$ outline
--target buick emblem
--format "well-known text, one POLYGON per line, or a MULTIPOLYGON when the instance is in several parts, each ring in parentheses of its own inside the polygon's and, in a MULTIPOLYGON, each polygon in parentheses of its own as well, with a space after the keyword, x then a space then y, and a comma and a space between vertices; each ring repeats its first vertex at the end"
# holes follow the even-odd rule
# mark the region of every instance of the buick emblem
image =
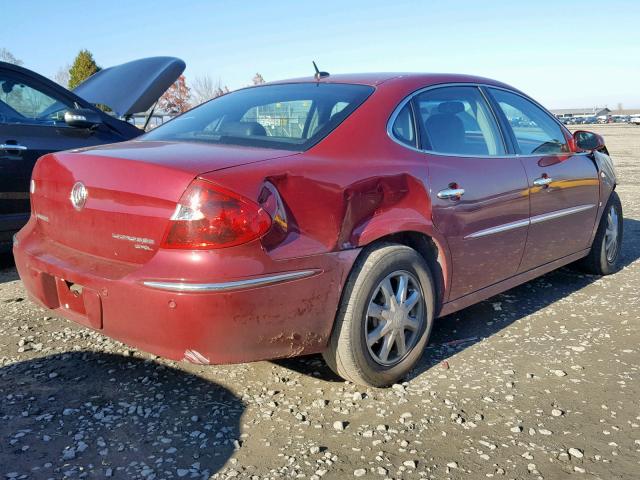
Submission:
POLYGON ((82 182, 77 182, 73 185, 70 196, 70 200, 75 209, 79 211, 84 207, 86 201, 88 196, 88 192, 85 186, 82 182))

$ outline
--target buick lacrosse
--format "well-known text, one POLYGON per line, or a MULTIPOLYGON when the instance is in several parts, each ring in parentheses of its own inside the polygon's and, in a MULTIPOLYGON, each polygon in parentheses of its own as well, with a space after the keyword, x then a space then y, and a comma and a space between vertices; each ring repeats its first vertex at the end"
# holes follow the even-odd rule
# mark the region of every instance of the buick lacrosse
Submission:
POLYGON ((427 343, 434 320, 575 261, 590 273, 604 276, 617 270, 623 228, 621 203, 615 191, 616 176, 602 137, 585 131, 570 133, 554 116, 522 92, 497 81, 470 76, 443 74, 392 74, 332 75, 318 72, 315 77, 284 81, 235 91, 195 108, 136 140, 45 155, 37 161, 31 183, 31 217, 13 241, 18 272, 33 300, 56 313, 140 349, 169 358, 203 364, 254 361, 322 352, 328 365, 346 380, 383 387, 399 380, 417 363, 427 343))

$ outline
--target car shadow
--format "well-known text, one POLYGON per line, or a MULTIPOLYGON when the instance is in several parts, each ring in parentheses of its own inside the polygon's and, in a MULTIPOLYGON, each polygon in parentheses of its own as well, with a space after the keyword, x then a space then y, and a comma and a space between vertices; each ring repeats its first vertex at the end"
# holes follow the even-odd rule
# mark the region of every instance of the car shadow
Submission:
POLYGON ((16 478, 68 478, 78 476, 128 478, 163 478, 179 476, 207 479, 225 464, 239 444, 240 418, 245 408, 243 402, 222 386, 194 375, 153 361, 96 352, 73 352, 32 359, 0 368, 0 389, 2 396, 0 407, 0 462, 4 473, 17 472, 16 478))
MULTIPOLYGON (((556 302, 596 281, 600 277, 583 273, 571 265, 554 271, 455 313, 440 318, 435 321, 429 343, 422 358, 405 380, 409 381, 434 366, 478 342, 499 332, 507 326, 556 302)), ((324 380, 339 382, 344 381, 323 364, 321 355, 310 356, 276 361, 277 365, 305 374, 323 378, 324 380)), ((633 219, 624 219, 624 234, 621 253, 621 265, 623 269, 640 258, 640 221, 633 219)))
POLYGON ((11 252, 0 252, 0 283, 3 283, 18 280, 19 277, 15 268, 15 264, 13 256, 11 252))

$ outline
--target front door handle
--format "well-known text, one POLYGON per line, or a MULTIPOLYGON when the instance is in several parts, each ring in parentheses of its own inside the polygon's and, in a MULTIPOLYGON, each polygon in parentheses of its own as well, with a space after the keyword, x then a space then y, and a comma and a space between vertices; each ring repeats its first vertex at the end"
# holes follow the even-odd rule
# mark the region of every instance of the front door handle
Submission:
POLYGON ((553 179, 549 177, 544 176, 539 178, 538 178, 533 181, 534 186, 540 186, 538 187, 546 186, 552 183, 553 179))
POLYGON ((22 145, 14 144, 0 144, 0 150, 4 150, 11 151, 9 150, 18 151, 24 151, 28 150, 28 147, 22 145))
POLYGON ((443 190, 442 190, 437 193, 437 197, 440 199, 459 199, 465 192, 465 190, 461 188, 448 188, 443 190))

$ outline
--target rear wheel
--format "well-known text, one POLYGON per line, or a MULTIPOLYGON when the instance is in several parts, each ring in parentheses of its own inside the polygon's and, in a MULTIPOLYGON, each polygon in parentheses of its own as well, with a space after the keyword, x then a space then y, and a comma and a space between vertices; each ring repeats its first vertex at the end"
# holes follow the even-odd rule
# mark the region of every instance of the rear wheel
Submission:
POLYGON ((406 246, 386 244, 363 252, 354 267, 346 284, 329 346, 323 355, 328 365, 340 376, 355 383, 377 387, 387 386, 396 382, 409 372, 419 359, 426 344, 432 327, 435 301, 432 277, 426 262, 416 251, 406 246))
POLYGON ((600 223, 589 254, 581 261, 580 265, 586 272, 597 275, 607 275, 613 273, 619 269, 619 261, 621 245, 623 234, 623 214, 620 200, 615 190, 611 195, 601 218, 600 223))

